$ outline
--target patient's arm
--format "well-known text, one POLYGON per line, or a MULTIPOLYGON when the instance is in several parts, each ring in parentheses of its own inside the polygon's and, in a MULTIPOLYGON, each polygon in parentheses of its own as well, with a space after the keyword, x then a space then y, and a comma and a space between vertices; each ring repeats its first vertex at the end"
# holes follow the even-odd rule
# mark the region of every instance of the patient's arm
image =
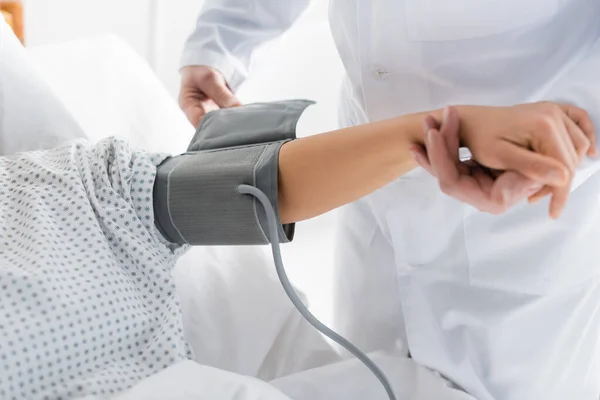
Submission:
MULTIPOLYGON (((414 143, 423 143, 425 114, 415 114, 290 141, 294 137, 285 135, 290 124, 282 124, 279 118, 268 120, 273 114, 266 114, 264 119, 276 124, 273 135, 278 140, 265 140, 260 117, 252 108, 224 111, 220 120, 208 115, 197 133, 198 142, 189 148, 202 151, 171 158, 159 168, 156 180, 154 202, 158 228, 172 242, 202 245, 267 243, 265 211, 254 199, 237 193, 237 186, 243 183, 255 186, 267 194, 282 223, 287 224, 313 217, 355 200, 380 188, 415 167, 410 151, 414 143), (213 128, 221 123, 222 130, 238 129, 223 140, 221 131, 213 128), (242 126, 226 123, 237 118, 242 126), (248 135, 257 135, 250 141, 243 139, 248 135), (214 146, 214 141, 221 140, 221 146, 214 146)), ((576 155, 584 153, 589 149, 589 141, 581 131, 577 140, 567 142, 561 135, 560 127, 547 117, 546 110, 555 111, 553 107, 526 105, 522 107, 459 107, 458 111, 467 116, 461 121, 462 127, 454 120, 455 132, 470 149, 480 163, 500 170, 513 169, 537 183, 560 187, 569 182, 571 168, 580 162, 576 155)), ((280 241, 291 240, 293 225, 280 228, 280 241)), ((447 153, 441 157, 453 158, 458 156, 447 153)), ((458 118, 457 113, 451 113, 449 118, 458 118)), ((441 116, 441 111, 434 111, 433 115, 441 116)), ((461 198, 468 203, 474 199, 461 198)))
MULTIPOLYGON (((414 114, 394 119, 315 136, 289 143, 282 148, 280 159, 280 175, 279 204, 282 221, 291 222, 309 218, 355 200, 381 187, 415 167, 410 151, 413 144, 424 142, 424 114, 414 114)), ((514 170, 528 178, 529 182, 520 180, 517 196, 527 196, 529 187, 534 187, 536 183, 545 183, 561 190, 551 209, 551 215, 557 217, 566 202, 569 184, 575 169, 590 148, 590 140, 594 139, 593 128, 581 129, 567 117, 567 110, 571 113, 582 110, 572 107, 539 103, 512 107, 458 107, 462 118, 460 127, 456 107, 446 116, 447 136, 462 140, 481 164, 499 170, 514 170), (567 145, 552 145, 551 141, 561 138, 562 131, 567 145), (563 162, 570 171, 564 171, 556 160, 563 162), (553 160, 544 157, 540 154, 550 155, 553 160), (537 150, 538 154, 530 152, 530 148, 537 150), (555 177, 550 172, 553 168, 555 177)), ((457 182, 452 182, 450 186, 443 188, 450 195, 470 204, 481 204, 481 199, 464 192, 457 182)), ((452 163, 458 159, 458 153, 437 153, 439 163, 452 163)), ((508 205, 515 205, 515 198, 508 200, 508 205)), ((503 200, 491 197, 489 201, 499 202, 503 200)), ((434 111, 440 120, 440 111, 434 111)))
MULTIPOLYGON (((288 142, 282 147, 279 158, 279 207, 282 223, 290 223, 311 218, 358 199, 382 187, 418 166, 410 152, 411 145, 421 140, 422 118, 415 115, 345 129, 288 142)), ((459 135, 456 130, 453 135, 459 135)))

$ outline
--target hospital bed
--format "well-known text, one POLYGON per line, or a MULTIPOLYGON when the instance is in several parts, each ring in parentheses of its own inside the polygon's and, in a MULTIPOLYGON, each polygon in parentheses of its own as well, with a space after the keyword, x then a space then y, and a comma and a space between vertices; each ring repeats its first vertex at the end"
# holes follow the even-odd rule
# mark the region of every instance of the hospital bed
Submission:
MULTIPOLYGON (((195 360, 176 365, 147 380, 120 396, 119 400, 146 399, 231 399, 300 400, 386 398, 379 384, 364 367, 354 360, 345 360, 295 312, 275 278, 273 265, 262 249, 241 247, 237 248, 195 248, 182 258, 176 268, 174 274, 183 311, 185 334, 195 353, 195 360)), ((143 60, 122 41, 114 37, 100 37, 31 49, 31 54, 48 84, 81 126, 90 140, 95 141, 108 135, 122 136, 134 145, 153 151, 175 153, 183 151, 194 131, 169 95, 143 60)), ((441 377, 407 358, 401 344, 397 348, 372 356, 390 378, 399 399, 429 400, 441 398, 452 400, 470 400, 469 396, 455 389, 441 377)), ((310 230, 309 224, 295 245, 297 249, 283 254, 292 270, 300 270, 310 259, 299 257, 302 248, 317 252, 313 260, 321 259, 323 249, 314 242, 323 242, 323 231, 319 229, 310 230)))

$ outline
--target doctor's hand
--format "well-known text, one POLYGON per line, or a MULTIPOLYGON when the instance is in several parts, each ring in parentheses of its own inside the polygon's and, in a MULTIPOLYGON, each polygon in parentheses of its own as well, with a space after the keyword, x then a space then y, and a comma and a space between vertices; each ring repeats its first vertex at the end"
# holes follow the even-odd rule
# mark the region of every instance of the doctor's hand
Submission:
POLYGON ((236 98, 228 86, 222 74, 216 70, 208 66, 188 66, 181 69, 181 86, 179 98, 179 104, 189 120, 196 128, 205 114, 216 109, 233 107, 241 105, 240 101, 236 98))
POLYGON ((576 168, 586 155, 595 156, 595 134, 594 127, 586 111, 575 106, 546 102, 540 102, 509 107, 460 107, 460 136, 471 151, 476 162, 494 170, 507 171, 515 171, 537 183, 542 183, 552 188, 540 194, 551 194, 550 216, 557 219, 566 205, 576 168))
MULTIPOLYGON (((566 203, 575 170, 585 155, 595 155, 595 139, 594 128, 586 112, 576 107, 549 103, 537 103, 510 107, 461 107, 459 135, 473 154, 473 161, 456 167, 461 177, 470 177, 480 190, 478 208, 495 213, 503 211, 543 185, 547 185, 535 197, 551 194, 550 215, 557 219, 566 203), (481 199, 483 192, 488 195, 486 201, 481 199)), ((456 182, 448 181, 449 176, 439 174, 440 168, 434 168, 442 186, 473 199, 476 195, 473 191, 465 192, 466 188, 457 189, 456 182)), ((452 123, 453 108, 442 118, 446 123, 452 123)), ((456 143, 451 143, 445 151, 454 151, 456 143)), ((436 122, 429 118, 427 122, 430 126, 436 122)))
POLYGON ((499 215, 541 189, 542 185, 524 177, 518 173, 513 171, 502 172, 489 170, 473 160, 461 161, 459 157, 459 117, 455 108, 450 108, 445 111, 442 125, 431 116, 426 117, 424 123, 426 138, 424 147, 415 146, 411 149, 414 157, 418 164, 438 179, 441 190, 446 194, 472 206, 483 212, 499 215))

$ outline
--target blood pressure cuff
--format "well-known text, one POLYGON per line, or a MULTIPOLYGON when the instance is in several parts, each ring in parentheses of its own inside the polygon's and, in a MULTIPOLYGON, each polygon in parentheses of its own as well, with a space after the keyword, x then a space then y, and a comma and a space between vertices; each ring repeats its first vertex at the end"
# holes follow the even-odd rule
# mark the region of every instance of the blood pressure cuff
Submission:
MULTIPOLYGON (((268 229, 266 214, 261 204, 252 196, 240 194, 237 189, 241 183, 256 187, 267 195, 278 217, 278 178, 279 152, 284 143, 296 139, 296 125, 304 110, 314 102, 302 100, 292 100, 268 103, 260 103, 210 112, 203 119, 186 153, 166 159, 158 168, 154 188, 154 208, 156 225, 166 239, 173 243, 196 245, 249 245, 269 243, 266 233, 268 229)), ((279 242, 289 242, 293 237, 295 224, 279 225, 279 242)))

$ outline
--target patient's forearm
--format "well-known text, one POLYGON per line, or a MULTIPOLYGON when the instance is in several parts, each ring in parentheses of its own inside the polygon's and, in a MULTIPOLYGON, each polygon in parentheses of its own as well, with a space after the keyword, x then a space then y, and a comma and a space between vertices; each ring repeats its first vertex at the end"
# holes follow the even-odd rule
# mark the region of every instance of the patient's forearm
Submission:
POLYGON ((268 243, 268 223, 264 207, 253 197, 239 192, 240 184, 254 186, 266 195, 274 209, 279 223, 279 241, 286 242, 293 238, 294 222, 313 217, 357 199, 383 186, 416 166, 409 154, 410 145, 422 142, 423 115, 418 114, 322 134, 294 141, 297 118, 305 103, 296 102, 289 104, 273 104, 274 109, 248 106, 232 112, 213 113, 208 115, 196 134, 187 153, 169 158, 158 167, 154 188, 154 208, 156 225, 166 239, 174 243, 198 245, 243 245, 268 243), (284 114, 295 106, 293 115, 284 114))
POLYGON ((311 218, 358 199, 382 187, 416 167, 408 149, 415 143, 422 142, 422 127, 423 115, 415 114, 385 121, 358 126, 296 140, 285 144, 280 151, 279 160, 279 207, 281 222, 285 224, 311 218))

